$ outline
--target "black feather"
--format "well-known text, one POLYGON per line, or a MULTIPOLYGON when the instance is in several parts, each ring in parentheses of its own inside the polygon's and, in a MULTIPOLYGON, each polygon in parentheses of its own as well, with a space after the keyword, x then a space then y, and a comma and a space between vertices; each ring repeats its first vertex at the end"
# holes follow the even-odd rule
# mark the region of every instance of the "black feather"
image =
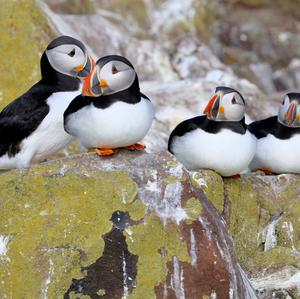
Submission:
POLYGON ((277 116, 273 116, 266 119, 258 121, 252 122, 249 126, 249 131, 253 134, 259 139, 265 137, 269 134, 271 134, 277 138, 280 139, 285 140, 290 138, 294 135, 300 133, 300 128, 294 128, 285 126, 278 122, 278 118, 277 116))
POLYGON ((13 101, 0 112, 0 156, 1 156, 7 153, 10 157, 16 155, 20 150, 20 146, 21 142, 36 130, 49 111, 49 107, 46 100, 55 92, 70 91, 78 90, 80 82, 79 80, 57 72, 52 68, 44 52, 41 59, 41 65, 42 79, 28 90, 27 92, 13 101))
POLYGON ((224 129, 228 129, 239 134, 245 134, 247 129, 247 124, 246 126, 244 117, 240 122, 228 121, 223 121, 221 122, 209 120, 205 115, 202 116, 198 116, 191 119, 186 120, 179 124, 172 132, 169 138, 168 145, 168 150, 172 153, 171 147, 172 143, 174 137, 178 136, 182 136, 189 132, 190 132, 199 128, 209 133, 217 134, 220 130, 224 129))

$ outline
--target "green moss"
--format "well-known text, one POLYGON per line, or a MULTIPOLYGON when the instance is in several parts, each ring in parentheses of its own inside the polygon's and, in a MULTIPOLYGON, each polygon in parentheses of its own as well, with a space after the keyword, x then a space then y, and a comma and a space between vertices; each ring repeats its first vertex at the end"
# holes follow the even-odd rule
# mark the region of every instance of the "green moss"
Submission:
POLYGON ((1 287, 1 296, 10 296, 14 298, 40 298, 40 290, 47 289, 47 298, 57 298, 67 290, 73 278, 80 278, 82 274, 79 268, 92 264, 102 253, 104 244, 101 236, 111 229, 110 217, 115 210, 121 210, 129 212, 133 220, 138 220, 144 217, 145 207, 139 200, 131 201, 122 200, 125 189, 129 199, 135 198, 137 185, 123 172, 104 172, 90 173, 88 177, 69 172, 63 176, 52 175, 57 171, 57 166, 48 171, 44 171, 45 166, 41 166, 22 172, 11 172, 1 175, 0 188, 0 202, 1 236, 10 236, 7 256, 2 258, 0 270, 0 281, 4 282, 1 287), (46 288, 46 283, 50 278, 51 284, 46 288))
POLYGON ((300 299, 300 294, 298 289, 296 288, 289 290, 288 292, 292 299, 300 299))
POLYGON ((265 269, 268 269, 277 270, 287 266, 288 265, 293 265, 297 267, 299 267, 300 266, 300 262, 299 258, 296 257, 291 249, 277 246, 271 250, 266 252, 259 252, 253 257, 253 261, 255 264, 255 270, 257 271, 261 271, 265 269))
POLYGON ((192 197, 187 202, 184 208, 185 211, 189 218, 188 221, 188 223, 191 223, 197 219, 199 219, 198 218, 202 211, 202 207, 200 202, 198 198, 192 197))
POLYGON ((193 186, 202 190, 210 201, 212 202, 219 211, 221 213, 223 213, 224 205, 224 190, 223 181, 221 176, 215 172, 210 170, 202 170, 198 172, 193 172, 191 176, 192 178, 192 182, 193 186))
POLYGON ((297 257, 293 255, 294 250, 299 250, 299 233, 294 233, 300 230, 298 218, 300 214, 299 194, 299 176, 283 176, 265 177, 261 177, 257 176, 241 178, 240 180, 224 179, 225 193, 228 200, 229 214, 227 221, 231 232, 234 238, 238 259, 244 268, 251 272, 258 271, 269 264, 268 268, 278 269, 284 265, 292 265, 299 262, 297 257), (266 225, 271 222, 274 217, 279 217, 279 221, 276 226, 277 246, 269 251, 263 253, 263 244, 262 232, 266 225))
POLYGON ((178 180, 179 179, 175 176, 171 176, 169 177, 168 177, 163 180, 164 184, 168 185, 169 184, 173 184, 177 182, 178 180))
POLYGON ((130 25, 130 21, 134 22, 141 28, 146 28, 149 26, 148 19, 148 15, 146 7, 144 1, 136 0, 96 0, 95 3, 96 8, 98 7, 103 9, 103 8, 122 15, 125 19, 126 17, 126 24, 130 25))
POLYGON ((211 29, 213 24, 215 20, 214 10, 213 3, 212 1, 196 1, 195 4, 195 8, 196 12, 194 16, 193 22, 193 26, 195 27, 197 33, 204 39, 208 40, 211 36, 212 34, 211 29))
POLYGON ((242 179, 237 180, 235 179, 224 179, 225 191, 230 209, 230 215, 227 221, 230 231, 234 236, 236 252, 240 263, 245 266, 251 257, 256 253, 261 241, 259 238, 259 233, 262 229, 262 225, 259 221, 259 206, 255 192, 252 187, 251 181, 242 179))
POLYGON ((164 227, 162 222, 155 214, 151 213, 146 219, 144 223, 130 228, 132 232, 127 238, 128 247, 130 252, 139 256, 138 263, 138 267, 137 286, 129 297, 131 299, 135 299, 145 298, 146 293, 148 298, 155 298, 154 287, 164 281, 168 271, 167 266, 167 262, 172 260, 172 256, 176 256, 180 261, 191 262, 186 243, 181 240, 180 233, 176 224, 169 222, 164 227), (161 254, 160 251, 163 247, 165 254, 161 254))
POLYGON ((52 34, 45 18, 33 0, 26 0, 12 1, 0 0, 0 26, 1 30, 0 37, 0 57, 2 57, 0 67, 1 76, 0 85, 0 110, 11 101, 23 93, 37 81, 40 77, 40 68, 39 63, 41 55, 52 34))

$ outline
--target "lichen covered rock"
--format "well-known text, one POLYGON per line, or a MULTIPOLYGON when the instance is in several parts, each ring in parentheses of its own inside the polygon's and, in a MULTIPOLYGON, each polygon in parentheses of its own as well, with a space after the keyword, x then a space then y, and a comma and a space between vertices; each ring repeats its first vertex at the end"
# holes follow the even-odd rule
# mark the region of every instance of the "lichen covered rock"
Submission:
POLYGON ((45 17, 41 12, 35 1, 31 0, 8 1, 0 0, 0 26, 1 30, 0 37, 0 56, 1 58, 0 71, 2 75, 0 82, 0 110, 18 96, 27 91, 40 77, 40 68, 39 63, 41 54, 53 35, 51 30, 45 17))
POLYGON ((224 221, 202 191, 192 186, 189 175, 173 157, 165 152, 154 154, 140 154, 124 152, 110 158, 100 158, 92 153, 39 165, 27 170, 12 171, 1 174, 0 189, 0 264, 1 298, 182 298, 208 298, 213 295, 219 298, 252 298, 245 294, 250 290, 242 273, 236 262, 231 241, 224 221))
POLYGON ((234 241, 237 258, 242 267, 251 276, 251 280, 261 298, 298 298, 299 294, 297 287, 300 282, 299 276, 300 256, 299 220, 300 210, 300 176, 285 174, 275 176, 266 176, 258 173, 244 176, 240 179, 234 179, 226 178, 222 180, 217 175, 210 171, 201 171, 192 173, 194 185, 203 190, 208 197, 216 206, 225 218, 234 241), (284 294, 289 294, 289 297, 284 294))

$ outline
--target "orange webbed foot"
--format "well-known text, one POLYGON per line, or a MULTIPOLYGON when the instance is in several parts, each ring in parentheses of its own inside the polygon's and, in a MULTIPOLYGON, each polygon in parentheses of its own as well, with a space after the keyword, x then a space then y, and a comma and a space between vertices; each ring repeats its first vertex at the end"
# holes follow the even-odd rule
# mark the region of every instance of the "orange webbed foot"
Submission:
POLYGON ((241 177, 241 175, 240 174, 237 174, 230 176, 230 178, 235 179, 240 179, 241 177))
POLYGON ((141 151, 145 149, 146 147, 144 145, 140 144, 136 143, 138 144, 134 144, 129 146, 124 147, 125 149, 133 151, 138 150, 136 151, 141 151))
POLYGON ((265 175, 274 175, 274 173, 270 170, 266 168, 260 168, 259 170, 265 173, 265 175))
POLYGON ((108 148, 91 148, 90 147, 89 152, 95 152, 97 155, 102 156, 109 156, 114 154, 118 151, 116 149, 108 148))

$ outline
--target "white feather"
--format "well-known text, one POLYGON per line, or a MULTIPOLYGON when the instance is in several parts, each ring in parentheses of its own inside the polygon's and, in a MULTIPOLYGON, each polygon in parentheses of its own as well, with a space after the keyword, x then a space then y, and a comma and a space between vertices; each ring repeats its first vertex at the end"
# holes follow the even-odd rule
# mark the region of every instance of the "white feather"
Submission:
POLYGON ((67 131, 74 135, 83 146, 87 148, 93 147, 106 148, 114 148, 128 146, 137 143, 142 140, 150 128, 154 117, 154 108, 151 102, 145 98, 141 98, 141 101, 135 104, 130 104, 119 101, 104 109, 97 108, 92 104, 83 108, 69 116, 67 122, 67 131))
POLYGON ((223 176, 229 176, 238 174, 246 170, 255 153, 256 145, 256 138, 248 131, 243 135, 239 134, 227 129, 223 129, 219 132, 215 134, 206 132, 201 129, 196 129, 182 136, 178 136, 174 137, 171 147, 171 149, 179 161, 189 170, 204 169, 211 169, 216 171, 223 176))
POLYGON ((19 153, 12 157, 10 157, 6 154, 0 157, 0 169, 6 169, 27 167, 32 163, 38 162, 44 160, 44 159, 65 147, 72 139, 72 137, 64 131, 63 122, 63 114, 70 103, 76 96, 80 94, 80 90, 72 92, 60 92, 54 93, 47 99, 47 103, 49 106, 49 112, 35 131, 22 141, 20 147, 21 149, 19 153))
POLYGON ((266 169, 270 170, 275 173, 300 173, 300 163, 299 165, 300 157, 300 135, 295 135, 289 139, 284 140, 276 138, 273 134, 268 134, 266 137, 258 139, 257 144, 257 148, 255 156, 249 167, 253 170, 262 169, 266 169))

